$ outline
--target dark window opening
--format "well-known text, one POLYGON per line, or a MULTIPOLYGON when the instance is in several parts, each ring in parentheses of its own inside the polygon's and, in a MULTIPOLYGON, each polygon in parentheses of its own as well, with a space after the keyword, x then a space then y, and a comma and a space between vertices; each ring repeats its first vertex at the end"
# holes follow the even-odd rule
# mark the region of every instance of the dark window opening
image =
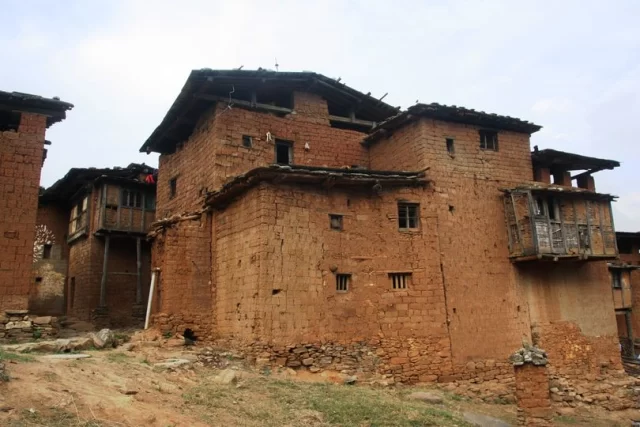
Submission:
POLYGON ((286 165, 292 164, 292 143, 287 141, 276 140, 275 147, 276 153, 276 163, 286 165))
POLYGON ((540 197, 536 197, 534 200, 534 207, 535 211, 533 215, 547 217, 553 221, 558 221, 560 214, 559 206, 555 198, 551 197, 544 198, 540 197))
POLYGON ((611 272, 612 278, 612 285, 614 289, 621 289, 622 287, 622 277, 621 271, 617 270, 615 270, 611 272))
POLYGON ((42 281, 42 277, 36 277, 35 280, 36 283, 41 283, 42 281))
POLYGON ((121 206, 123 207, 136 208, 140 208, 142 205, 142 194, 138 191, 122 190, 121 197, 121 206))
POLYGON ((455 154, 454 141, 454 139, 452 138, 446 138, 446 144, 447 152, 451 155, 455 154))
POLYGON ((156 204, 156 198, 155 194, 147 193, 149 194, 145 194, 145 199, 144 206, 145 210, 155 210, 156 204))
POLYGON ((45 259, 50 259, 51 257, 52 244, 45 244, 43 247, 43 253, 42 258, 45 259))
POLYGON ((329 215, 330 219, 330 228, 334 230, 339 230, 339 231, 343 230, 343 216, 341 215, 335 214, 331 214, 329 215))
POLYGON ((400 202, 402 203, 398 203, 398 225, 400 229, 418 229, 419 219, 418 215, 419 209, 419 205, 414 203, 404 203, 400 202))
POLYGON ((351 276, 350 274, 337 274, 336 277, 336 290, 339 292, 346 292, 348 291, 350 286, 351 276))
POLYGON ((489 150, 498 151, 498 135, 496 131, 481 130, 479 133, 480 135, 480 148, 484 150, 489 150))
POLYGON ((632 242, 627 240, 618 240, 617 245, 618 245, 618 249, 620 254, 632 254, 633 252, 632 242))
POLYGON ((0 132, 9 131, 18 131, 20 122, 21 114, 17 112, 5 111, 0 111, 0 132))
POLYGON ((173 177, 175 178, 170 179, 169 184, 169 198, 171 199, 175 197, 177 192, 177 177, 173 177))
POLYGON ((547 200, 547 209, 548 217, 552 220, 556 220, 558 215, 557 216, 558 212, 556 201, 552 197, 548 197, 547 200))
POLYGON ((252 146, 252 137, 247 135, 243 135, 242 138, 242 145, 247 148, 251 148, 252 146))
POLYGON ((391 279, 392 289, 407 289, 409 285, 411 278, 411 273, 390 273, 389 278, 391 279))

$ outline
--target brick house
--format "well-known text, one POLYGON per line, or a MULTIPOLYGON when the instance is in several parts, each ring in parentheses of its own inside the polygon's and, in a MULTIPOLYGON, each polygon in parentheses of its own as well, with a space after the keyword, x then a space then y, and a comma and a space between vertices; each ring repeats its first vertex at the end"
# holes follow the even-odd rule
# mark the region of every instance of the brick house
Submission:
POLYGON ((260 359, 312 370, 361 368, 388 374, 403 382, 471 379, 508 381, 514 373, 506 358, 525 341, 537 343, 548 351, 554 372, 570 377, 622 369, 606 261, 618 258, 609 195, 596 193, 592 173, 619 166, 618 162, 550 150, 530 151, 530 135, 541 127, 515 118, 436 104, 418 104, 403 112, 336 81, 312 72, 226 71, 194 70, 162 122, 140 149, 160 153, 157 198, 158 221, 152 232, 152 266, 160 270, 153 321, 164 330, 194 329, 201 337, 218 340, 254 353, 260 359))
POLYGON ((77 318, 115 326, 128 325, 141 319, 144 315, 150 279, 150 248, 144 237, 155 217, 155 169, 145 165, 131 164, 125 168, 73 168, 62 178, 40 194, 38 212, 38 234, 34 248, 34 266, 30 306, 32 311, 60 314, 66 313, 77 318))
POLYGON ((41 170, 46 154, 45 145, 49 143, 45 138, 46 129, 53 124, 63 120, 73 105, 55 98, 51 99, 23 93, 0 91, 0 310, 27 310, 33 258, 33 245, 36 221, 37 202, 41 170))
POLYGON ((640 337, 640 317, 638 313, 640 306, 640 286, 638 269, 640 269, 640 233, 634 232, 616 232, 617 245, 620 255, 620 259, 609 264, 609 269, 611 276, 611 285, 619 337, 623 350, 623 356, 630 358, 636 358, 639 353, 634 344, 640 337))

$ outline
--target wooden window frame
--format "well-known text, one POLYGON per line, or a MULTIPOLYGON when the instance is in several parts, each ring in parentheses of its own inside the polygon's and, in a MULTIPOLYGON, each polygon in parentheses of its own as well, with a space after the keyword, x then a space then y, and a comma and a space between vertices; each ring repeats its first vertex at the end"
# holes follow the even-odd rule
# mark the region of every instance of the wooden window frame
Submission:
POLYGON ((351 285, 352 275, 348 273, 340 273, 336 274, 336 292, 340 293, 344 293, 348 292, 351 288, 351 285))
POLYGON ((344 220, 343 222, 344 216, 341 214, 329 214, 329 221, 330 229, 332 230, 339 231, 343 231, 344 229, 344 220))
POLYGON ((389 278, 391 282, 391 290, 404 290, 409 289, 412 282, 412 272, 393 272, 388 274, 389 278))
POLYGON ((418 203, 402 201, 397 202, 398 228, 401 231, 415 231, 420 229, 420 204, 418 203), (411 226, 411 222, 412 218, 414 222, 414 226, 411 226), (413 210, 414 215, 410 215, 413 210), (403 221, 405 226, 403 228, 403 221))
POLYGON ((293 164, 293 142, 288 140, 276 139, 274 145, 274 154, 275 156, 274 163, 280 165, 284 165, 284 166, 293 164), (288 147, 288 157, 289 162, 287 163, 278 162, 278 147, 285 145, 288 147))
POLYGON ((120 188, 120 194, 119 207, 123 208, 138 209, 143 209, 143 192, 139 190, 134 190, 126 188, 120 188), (131 202, 133 198, 133 203, 131 202))
POLYGON ((479 130, 480 144, 480 149, 487 151, 499 151, 499 147, 498 132, 493 130, 479 130), (488 137, 492 137, 490 142, 488 137))

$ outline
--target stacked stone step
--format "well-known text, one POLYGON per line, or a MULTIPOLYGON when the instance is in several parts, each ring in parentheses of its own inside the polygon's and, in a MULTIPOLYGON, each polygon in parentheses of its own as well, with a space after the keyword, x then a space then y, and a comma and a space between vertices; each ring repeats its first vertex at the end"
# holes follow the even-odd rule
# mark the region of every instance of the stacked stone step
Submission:
POLYGON ((57 336, 59 328, 57 318, 49 316, 29 316, 28 310, 6 310, 4 314, 0 319, 0 340, 7 342, 22 342, 31 341, 37 339, 45 339, 57 336))

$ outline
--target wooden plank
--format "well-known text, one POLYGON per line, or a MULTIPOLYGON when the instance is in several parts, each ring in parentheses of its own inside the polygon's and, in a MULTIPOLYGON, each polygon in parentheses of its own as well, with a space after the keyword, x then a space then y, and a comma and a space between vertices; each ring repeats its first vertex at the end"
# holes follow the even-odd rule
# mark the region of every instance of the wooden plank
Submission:
POLYGON ((136 304, 142 304, 142 291, 141 268, 142 264, 141 257, 141 239, 138 237, 136 240, 136 276, 137 274, 136 281, 137 279, 136 286, 136 304))
POLYGON ((118 195, 117 208, 116 229, 120 229, 120 220, 122 205, 122 189, 118 187, 118 195))
POLYGON ((141 231, 145 231, 145 216, 146 212, 145 208, 146 202, 146 193, 142 192, 142 208, 141 227, 141 231))
POLYGON ((358 119, 355 118, 355 116, 352 118, 333 115, 329 115, 329 120, 331 121, 344 123, 353 124, 359 125, 372 128, 375 126, 375 122, 358 119))
POLYGON ((534 242, 534 253, 539 254, 539 245, 537 233, 537 226, 534 219, 535 213, 535 208, 532 195, 530 191, 526 192, 528 200, 530 219, 532 231, 532 235, 534 242))
POLYGON ((220 96, 204 94, 196 94, 193 98, 209 101, 221 102, 230 103, 235 106, 251 109, 260 110, 270 112, 274 112, 284 114, 291 114, 294 110, 289 108, 274 106, 273 105, 257 103, 253 104, 249 101, 246 101, 232 98, 228 98, 220 96))
POLYGON ((565 254, 568 254, 568 248, 566 236, 566 232, 565 228, 563 211, 562 207, 563 205, 558 204, 558 213, 560 218, 561 232, 563 241, 564 251, 565 254))
MULTIPOLYGON (((133 207, 129 207, 129 231, 133 231, 133 213, 134 209, 133 207)), ((131 205, 131 202, 130 203, 131 205)))
POLYGON ((589 210, 589 202, 588 200, 584 200, 586 212, 587 229, 589 245, 589 250, 590 254, 593 254, 593 244, 591 232, 591 226, 589 210))
POLYGON ((609 214, 609 216, 611 220, 611 230, 613 238, 615 251, 614 254, 617 256, 619 252, 617 244, 617 240, 616 236, 615 227, 612 209, 611 206, 611 202, 608 202, 609 214))
MULTIPOLYGON (((505 212, 505 216, 507 229, 508 237, 508 248, 510 256, 513 252, 513 241, 512 243, 513 237, 511 231, 511 225, 509 221, 509 214, 507 198, 505 196, 503 199, 505 212)), ((514 216, 515 218, 515 214, 514 212, 514 216)))
POLYGON ((110 241, 110 236, 106 234, 105 238, 105 242, 103 262, 103 266, 101 282, 100 291, 100 298, 99 307, 106 307, 106 285, 107 277, 108 257, 110 241))

